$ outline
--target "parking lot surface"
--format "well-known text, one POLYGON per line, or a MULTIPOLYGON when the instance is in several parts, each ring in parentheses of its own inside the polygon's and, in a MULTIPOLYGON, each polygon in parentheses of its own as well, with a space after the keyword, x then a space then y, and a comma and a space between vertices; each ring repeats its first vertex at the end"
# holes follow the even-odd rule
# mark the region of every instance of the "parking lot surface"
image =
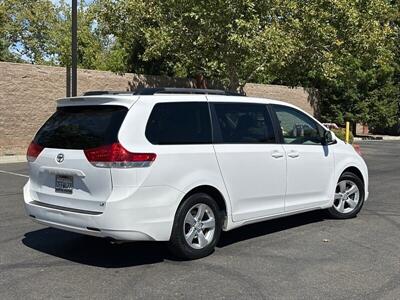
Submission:
POLYGON ((41 299, 57 298, 134 299, 259 299, 284 298, 289 299, 400 299, 400 142, 361 142, 361 148, 369 168, 370 176, 370 198, 357 218, 346 220, 328 220, 322 212, 312 212, 247 226, 223 234, 220 243, 213 255, 196 261, 178 261, 169 255, 163 243, 132 243, 113 245, 104 240, 53 229, 33 223, 25 214, 23 207, 22 188, 26 181, 26 164, 0 164, 0 299, 30 298, 41 299))

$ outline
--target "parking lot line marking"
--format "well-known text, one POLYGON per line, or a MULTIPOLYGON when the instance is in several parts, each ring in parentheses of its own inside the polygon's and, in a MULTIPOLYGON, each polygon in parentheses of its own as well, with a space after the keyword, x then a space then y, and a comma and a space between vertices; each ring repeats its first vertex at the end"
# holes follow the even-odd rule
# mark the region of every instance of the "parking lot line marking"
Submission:
POLYGON ((29 176, 24 174, 20 174, 18 173, 12 172, 1 170, 0 169, 0 173, 2 173, 12 175, 18 176, 22 177, 29 178, 29 176))

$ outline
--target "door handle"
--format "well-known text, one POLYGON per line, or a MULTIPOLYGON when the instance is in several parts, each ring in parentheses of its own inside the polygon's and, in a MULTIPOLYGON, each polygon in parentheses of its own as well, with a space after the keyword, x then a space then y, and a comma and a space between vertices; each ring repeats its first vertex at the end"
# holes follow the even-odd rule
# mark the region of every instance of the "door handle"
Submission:
POLYGON ((270 155, 275 158, 280 158, 284 156, 282 152, 275 151, 270 155))
POLYGON ((299 152, 295 151, 290 151, 287 155, 292 158, 296 158, 300 156, 299 152))

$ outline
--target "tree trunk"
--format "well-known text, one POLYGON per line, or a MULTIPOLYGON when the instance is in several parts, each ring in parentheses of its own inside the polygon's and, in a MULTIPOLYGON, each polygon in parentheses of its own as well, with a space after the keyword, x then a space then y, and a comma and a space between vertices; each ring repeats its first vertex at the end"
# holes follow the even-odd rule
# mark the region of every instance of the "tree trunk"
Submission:
POLYGON ((237 73, 233 71, 231 71, 229 75, 229 81, 228 90, 230 91, 237 92, 237 91, 239 87, 239 78, 237 73))

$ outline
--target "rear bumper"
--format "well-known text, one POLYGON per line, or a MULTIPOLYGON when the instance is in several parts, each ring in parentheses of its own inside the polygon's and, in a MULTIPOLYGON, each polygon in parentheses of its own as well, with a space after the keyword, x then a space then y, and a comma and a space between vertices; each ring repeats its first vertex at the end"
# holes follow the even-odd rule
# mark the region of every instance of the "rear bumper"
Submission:
POLYGON ((160 241, 169 241, 176 210, 182 196, 181 192, 169 187, 162 186, 134 188, 115 188, 106 203, 106 206, 103 212, 98 214, 93 214, 75 209, 65 209, 47 204, 43 205, 36 199, 32 199, 30 191, 30 181, 24 186, 24 201, 27 214, 36 222, 52 227, 83 234, 126 241, 147 241, 151 240, 160 241))

